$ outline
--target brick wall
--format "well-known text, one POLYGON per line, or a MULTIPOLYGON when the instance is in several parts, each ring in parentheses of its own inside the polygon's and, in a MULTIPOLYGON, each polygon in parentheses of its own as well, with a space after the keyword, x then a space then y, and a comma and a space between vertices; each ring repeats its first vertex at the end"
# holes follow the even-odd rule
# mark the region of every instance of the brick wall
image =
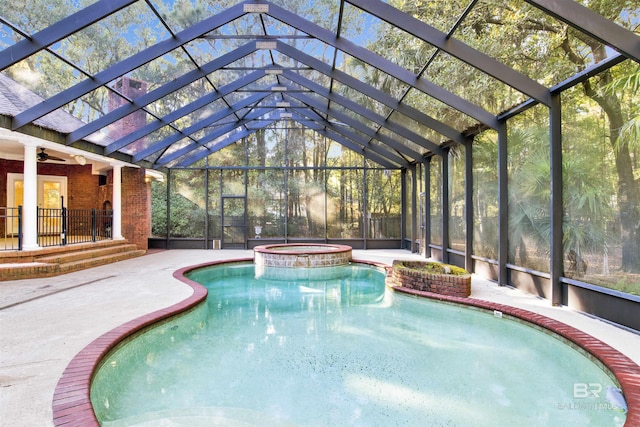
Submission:
MULTIPOLYGON (((38 163, 38 175, 67 176, 67 199, 64 205, 71 209, 104 209, 106 204, 108 208, 112 209, 113 181, 112 171, 107 172, 107 185, 99 186, 99 175, 93 175, 91 165, 38 163)), ((140 168, 122 168, 122 235, 132 243, 136 244, 139 249, 148 249, 147 239, 150 234, 151 222, 151 208, 150 185, 145 182, 145 170, 140 168)), ((7 173, 23 173, 23 162, 0 159, 0 206, 5 206, 7 202, 7 173)))
POLYGON ((468 297, 471 293, 471 275, 467 273, 462 275, 448 274, 435 274, 426 272, 420 270, 420 264, 425 264, 418 261, 407 262, 397 260, 393 262, 391 281, 394 284, 411 289, 444 295, 458 297, 468 297))
MULTIPOLYGON (((64 204, 68 209, 85 209, 98 208, 98 196, 96 190, 98 183, 98 176, 91 173, 92 169, 91 165, 64 164, 44 163, 39 162, 37 166, 38 175, 67 176, 67 199, 64 204)), ((0 159, 0 205, 4 207, 7 203, 7 173, 17 173, 21 174, 24 172, 23 161, 17 161, 0 159)))
POLYGON ((151 232, 151 208, 150 183, 145 182, 145 170, 141 168, 123 168, 122 173, 122 208, 123 212, 122 221, 122 230, 123 236, 131 242, 136 244, 139 249, 148 249, 148 238, 151 232))

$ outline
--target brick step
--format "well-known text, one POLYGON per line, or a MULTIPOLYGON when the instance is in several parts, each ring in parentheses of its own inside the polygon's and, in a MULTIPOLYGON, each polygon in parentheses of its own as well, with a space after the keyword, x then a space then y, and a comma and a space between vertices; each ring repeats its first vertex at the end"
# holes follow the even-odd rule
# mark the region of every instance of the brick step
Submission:
POLYGON ((104 240, 102 241, 70 244, 65 246, 56 246, 41 248, 34 250, 12 251, 0 251, 0 264, 7 263, 22 263, 35 262, 37 258, 41 258, 47 256, 53 256, 57 254, 86 250, 117 246, 128 244, 128 240, 104 240))
POLYGON ((140 256, 145 254, 146 250, 138 250, 136 245, 128 243, 125 239, 117 241, 107 241, 88 244, 77 244, 61 247, 47 248, 37 251, 29 251, 25 254, 15 254, 0 259, 0 281, 50 277, 116 262, 140 256))
POLYGON ((22 264, 16 263, 4 264, 0 265, 0 281, 16 280, 48 277, 55 276, 60 274, 60 268, 59 264, 31 263, 24 263, 22 264))
POLYGON ((137 246, 134 244, 122 244, 115 246, 113 245, 96 248, 80 250, 75 250, 71 252, 67 252, 49 256, 36 257, 35 261, 38 262, 47 263, 64 264, 82 260, 100 257, 130 251, 137 250, 137 246))
POLYGON ((123 252, 95 257, 93 258, 87 258, 59 264, 60 274, 68 273, 74 271, 95 267, 112 263, 144 255, 147 251, 134 249, 123 252))

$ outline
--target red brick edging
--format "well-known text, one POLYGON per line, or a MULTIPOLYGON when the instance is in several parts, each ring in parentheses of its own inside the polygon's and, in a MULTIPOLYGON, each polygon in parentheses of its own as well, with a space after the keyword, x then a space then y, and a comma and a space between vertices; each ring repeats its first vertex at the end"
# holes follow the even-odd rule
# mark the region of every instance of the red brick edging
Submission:
MULTIPOLYGON (((106 333, 89 344, 76 355, 67 366, 56 386, 52 402, 54 426, 83 426, 100 427, 90 400, 90 388, 92 377, 102 358, 121 341, 135 333, 157 322, 190 309, 204 300, 208 294, 206 288, 184 276, 185 272, 201 267, 219 264, 253 261, 249 258, 230 261, 217 261, 183 268, 174 272, 173 276, 192 287, 194 291, 190 297, 176 304, 140 317, 124 324, 106 333)), ((496 303, 470 298, 463 298, 443 295, 399 287, 392 287, 396 291, 446 302, 467 305, 492 311, 497 310, 506 315, 521 319, 554 332, 584 349, 605 365, 615 376, 620 384, 629 409, 624 427, 640 427, 640 367, 626 356, 603 342, 575 328, 563 323, 529 311, 496 303)), ((352 260, 353 262, 369 264, 386 269, 388 275, 392 272, 388 265, 375 262, 352 260)))
POLYGON ((393 260, 391 278, 395 284, 403 287, 445 295, 460 297, 468 297, 471 293, 471 274, 456 274, 432 273, 420 269, 428 262, 420 261, 413 261, 393 260))
MULTIPOLYGON (((133 334, 157 322, 193 308, 205 299, 207 295, 207 288, 185 277, 186 272, 200 267, 231 262, 227 261, 219 261, 182 268, 174 272, 173 276, 190 286, 193 290, 193 294, 181 302, 130 321, 104 334, 89 344, 76 355, 67 366, 58 382, 54 392, 52 405, 53 413, 53 421, 55 426, 78 426, 96 427, 100 426, 91 404, 90 395, 91 380, 101 360, 119 343, 133 334)), ((230 261, 232 262, 245 262, 253 260, 249 258, 230 261)))

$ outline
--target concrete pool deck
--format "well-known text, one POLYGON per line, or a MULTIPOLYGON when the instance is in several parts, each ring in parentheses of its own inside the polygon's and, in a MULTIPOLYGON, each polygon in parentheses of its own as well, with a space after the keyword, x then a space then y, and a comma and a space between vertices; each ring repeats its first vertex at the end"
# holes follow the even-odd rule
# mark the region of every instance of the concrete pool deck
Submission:
MULTIPOLYGON (((2 282, 0 296, 0 426, 53 426, 52 401, 54 389, 65 368, 77 353, 99 336, 128 321, 178 302, 192 295, 192 289, 173 277, 173 272, 184 267, 217 260, 253 257, 253 251, 233 250, 173 250, 154 253, 109 265, 50 278, 2 282)), ((493 283, 474 276, 472 284, 472 297, 525 309, 560 321, 584 331, 606 343, 640 364, 640 335, 631 332, 566 308, 551 307, 548 302, 509 288, 498 286, 493 283)), ((423 259, 417 255, 403 250, 353 250, 354 259, 373 261, 389 264, 395 259, 423 259)))

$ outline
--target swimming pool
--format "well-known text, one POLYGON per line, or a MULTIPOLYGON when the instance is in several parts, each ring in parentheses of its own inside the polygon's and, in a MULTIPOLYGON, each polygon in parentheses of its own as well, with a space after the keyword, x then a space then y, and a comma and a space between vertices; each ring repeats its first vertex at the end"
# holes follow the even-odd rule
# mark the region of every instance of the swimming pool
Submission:
POLYGON ((209 288, 208 301, 188 314, 158 325, 120 346, 103 361, 92 382, 91 400, 97 416, 104 426, 157 425, 160 419, 179 425, 359 425, 623 425, 625 416, 604 399, 606 387, 618 385, 607 373, 587 357, 548 334, 525 325, 481 311, 395 294, 384 287, 384 273, 376 268, 360 265, 329 268, 319 280, 298 272, 296 280, 275 279, 267 275, 256 279, 252 263, 195 270, 190 276, 209 288))

